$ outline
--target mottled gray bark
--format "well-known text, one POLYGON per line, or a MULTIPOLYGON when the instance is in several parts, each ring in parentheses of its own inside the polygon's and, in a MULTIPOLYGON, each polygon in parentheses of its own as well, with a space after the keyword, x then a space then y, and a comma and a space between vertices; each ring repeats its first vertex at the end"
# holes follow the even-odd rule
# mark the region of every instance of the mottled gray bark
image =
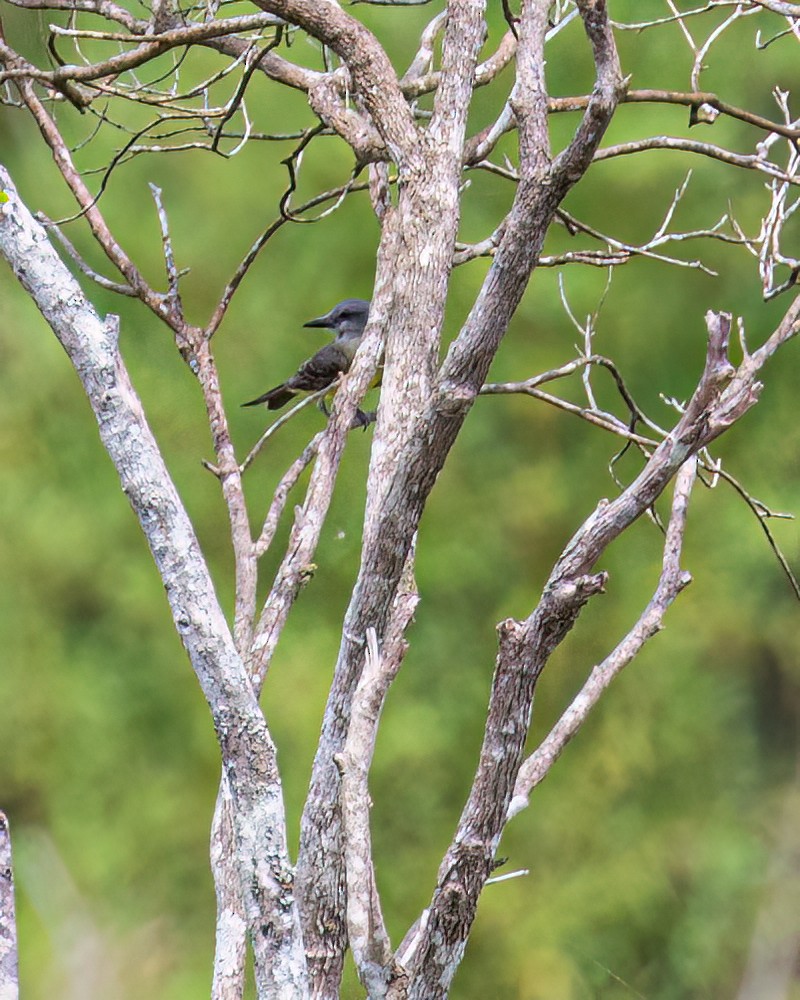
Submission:
MULTIPOLYGON (((174 620, 212 712, 224 768, 210 847, 219 907, 213 1000, 237 1000, 244 988, 246 927, 253 943, 258 997, 337 999, 348 945, 371 999, 444 1000, 461 959, 505 824, 518 812, 608 682, 659 627, 667 607, 688 580, 678 562, 696 455, 756 403, 764 361, 798 330, 798 300, 769 339, 734 368, 728 357, 730 316, 709 313, 706 367, 673 430, 651 441, 622 426, 623 433, 646 449, 643 470, 614 500, 600 502, 557 559, 539 602, 526 619, 503 621, 482 748, 470 794, 438 874, 431 901, 397 949, 392 947, 381 910, 371 857, 368 776, 383 701, 405 653, 404 632, 416 603, 413 572, 415 535, 428 497, 482 385, 539 259, 546 234, 565 197, 595 159, 655 147, 680 148, 664 137, 597 151, 620 101, 655 100, 720 110, 772 136, 797 141, 797 128, 725 104, 712 94, 649 91, 627 94, 604 0, 579 0, 561 24, 580 17, 596 68, 592 94, 550 99, 544 77, 551 0, 523 0, 518 18, 486 62, 478 63, 486 28, 486 0, 451 0, 422 33, 419 52, 401 80, 376 38, 335 0, 254 0, 265 13, 233 23, 183 24, 173 4, 156 4, 152 20, 138 20, 109 0, 82 0, 83 7, 151 40, 97 65, 37 70, 0 40, 3 70, 36 122, 95 237, 124 280, 120 290, 137 297, 172 329, 180 352, 198 378, 207 410, 221 492, 228 510, 237 570, 233 635, 222 614, 196 538, 156 446, 118 352, 115 318, 100 319, 2 172, 0 180, 11 196, 0 217, 0 250, 57 335, 81 378, 107 449, 145 534, 166 588, 174 620), (155 292, 114 238, 37 89, 45 83, 79 104, 89 98, 80 87, 184 43, 208 45, 227 55, 246 56, 251 42, 230 33, 278 20, 298 26, 337 55, 341 65, 320 73, 263 50, 254 66, 272 79, 305 92, 314 114, 342 138, 369 172, 370 196, 382 228, 369 323, 352 368, 336 395, 331 419, 284 477, 257 538, 252 538, 239 465, 229 433, 210 341, 257 250, 246 256, 202 331, 184 320, 165 212, 156 191, 170 291, 155 292), (309 570, 326 518, 352 417, 384 354, 385 367, 369 473, 361 563, 348 609, 303 817, 296 877, 290 865, 275 750, 256 699, 291 610, 309 570), (522 761, 536 683, 550 656, 607 578, 596 566, 609 544, 651 507, 678 474, 660 587, 628 636, 592 675, 576 703, 536 754, 522 761), (478 165, 511 128, 518 133, 519 161, 513 205, 488 239, 455 253, 464 167, 478 165), (493 258, 472 309, 441 362, 439 350, 453 262, 485 253, 493 258), (257 607, 257 562, 273 538, 290 489, 313 460, 308 491, 295 511, 286 552, 260 614, 257 607), (494 123, 468 138, 467 121, 472 93, 516 57, 515 83, 494 123), (582 114, 571 140, 556 157, 550 150, 548 114, 568 108, 582 114), (433 113, 421 124, 409 99, 433 92, 433 113)), ((696 152, 784 179, 783 168, 758 155, 747 159, 694 140, 696 152)), ((20 6, 69 7, 72 0, 20 0, 20 6)), ((788 218, 777 186, 770 216, 788 218)), ((587 352, 561 371, 599 361, 587 352)), ((767 278, 768 296, 789 290, 767 278)))
POLYGON ((19 993, 17 936, 15 910, 15 900, 10 831, 7 817, 0 811, 0 1000, 17 1000, 19 993))
POLYGON ((57 336, 77 372, 96 417, 102 441, 118 473, 120 483, 140 523, 165 586, 174 622, 210 708, 233 803, 239 878, 255 959, 259 995, 266 998, 302 998, 307 994, 306 971, 297 909, 292 896, 293 872, 287 852, 283 803, 273 744, 249 678, 220 607, 196 536, 156 444, 119 352, 116 317, 101 318, 83 295, 80 286, 54 250, 44 230, 20 201, 8 174, 0 167, 0 184, 9 196, 0 216, 0 251, 57 336))
MULTIPOLYGON (((518 79, 512 100, 521 136, 521 180, 491 267, 472 312, 439 371, 433 371, 457 219, 457 197, 464 137, 458 117, 444 148, 420 145, 428 165, 402 185, 397 207, 384 221, 377 285, 390 286, 393 303, 387 337, 387 374, 371 467, 360 572, 345 619, 343 636, 303 820, 297 883, 303 892, 305 919, 314 914, 314 924, 306 926, 306 944, 318 940, 320 972, 312 978, 315 997, 336 997, 346 943, 344 851, 334 759, 345 743, 353 695, 364 661, 364 636, 370 627, 383 636, 407 555, 427 499, 466 416, 477 395, 529 279, 549 225, 562 198, 588 166, 624 87, 606 17, 596 22, 587 15, 587 30, 596 52, 599 86, 570 147, 551 165, 547 124, 547 95, 544 82, 544 46, 549 2, 528 4, 520 26, 518 79)), ((467 69, 460 86, 456 81, 437 106, 444 116, 448 97, 451 116, 461 110, 477 56, 482 23, 465 19, 449 33, 450 59, 467 69)), ((430 969, 419 967, 411 996, 430 988, 430 969)), ((462 954, 463 943, 450 942, 448 983, 462 954)))

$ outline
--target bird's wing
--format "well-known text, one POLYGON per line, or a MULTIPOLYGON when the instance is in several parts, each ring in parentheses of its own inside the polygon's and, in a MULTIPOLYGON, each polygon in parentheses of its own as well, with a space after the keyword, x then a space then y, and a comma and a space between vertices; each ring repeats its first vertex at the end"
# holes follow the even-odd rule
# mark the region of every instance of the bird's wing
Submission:
POLYGON ((299 368, 295 375, 285 382, 285 388, 297 391, 307 391, 311 392, 327 387, 340 373, 348 371, 353 357, 334 342, 322 348, 299 368))

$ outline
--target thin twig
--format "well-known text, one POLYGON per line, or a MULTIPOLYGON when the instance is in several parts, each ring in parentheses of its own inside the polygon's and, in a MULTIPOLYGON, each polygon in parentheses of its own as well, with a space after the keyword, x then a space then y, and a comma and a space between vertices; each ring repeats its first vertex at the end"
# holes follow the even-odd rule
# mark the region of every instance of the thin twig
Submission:
POLYGON ((318 402, 331 392, 333 387, 338 384, 338 380, 326 387, 303 397, 288 410, 275 420, 264 432, 250 451, 239 467, 240 472, 244 473, 269 440, 278 430, 295 417, 297 413, 313 403, 318 402))
POLYGON ((311 440, 300 455, 289 468, 283 476, 275 490, 259 536, 255 543, 254 548, 256 558, 261 558, 268 550, 274 538, 281 517, 285 508, 289 493, 296 484, 302 474, 317 455, 323 432, 319 431, 311 440))
POLYGON ((767 539, 768 543, 780 566, 796 598, 800 601, 800 582, 791 567, 787 558, 778 544, 768 524, 768 519, 776 519, 785 520, 794 518, 793 514, 773 511, 765 504, 756 498, 734 477, 724 469, 720 463, 715 463, 712 470, 714 476, 720 478, 733 488, 746 504, 756 518, 767 539))
POLYGON ((177 322, 183 323, 184 319, 183 309, 179 287, 180 274, 176 266, 167 215, 163 204, 161 188, 150 182, 149 186, 155 202, 160 226, 165 267, 169 291, 165 301, 169 309, 173 310, 177 322))
POLYGON ((338 204, 346 191, 350 194, 368 189, 368 182, 355 184, 345 185, 322 192, 296 208, 290 217, 282 213, 274 220, 254 242, 228 282, 206 327, 206 334, 209 338, 214 335, 224 318, 233 296, 250 268, 263 248, 280 228, 291 221, 296 221, 301 214, 327 201, 336 200, 338 204))
POLYGON ((48 232, 53 234, 65 249, 70 257, 84 274, 101 287, 114 292, 131 297, 138 297, 136 292, 129 284, 112 281, 90 267, 58 225, 41 212, 34 216, 47 228, 48 232))

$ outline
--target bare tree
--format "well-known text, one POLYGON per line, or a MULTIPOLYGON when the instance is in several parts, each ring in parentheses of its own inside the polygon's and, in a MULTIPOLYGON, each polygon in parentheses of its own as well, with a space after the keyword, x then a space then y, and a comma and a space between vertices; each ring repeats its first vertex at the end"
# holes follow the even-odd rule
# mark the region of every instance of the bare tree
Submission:
MULTIPOLYGON (((112 0, 7 0, 20 8, 68 12, 67 24, 50 25, 49 50, 58 64, 42 68, 0 36, 4 100, 32 116, 84 219, 115 273, 108 279, 83 260, 55 223, 30 215, 4 171, 0 250, 68 353, 95 412, 99 430, 164 581, 175 623, 208 703, 223 759, 212 844, 218 911, 213 997, 241 997, 249 934, 259 997, 337 997, 348 945, 369 997, 446 997, 469 936, 481 891, 493 875, 500 838, 612 679, 660 628, 667 609, 690 580, 679 559, 695 476, 726 476, 708 448, 757 402, 764 365, 800 328, 800 298, 793 296, 800 265, 783 247, 783 228, 797 207, 799 129, 786 93, 775 91, 776 117, 767 118, 701 88, 702 72, 721 34, 752 18, 760 45, 800 40, 800 6, 775 0, 714 0, 683 11, 671 0, 645 21, 614 22, 606 0, 524 0, 517 14, 504 2, 505 29, 487 53, 487 4, 481 0, 451 0, 425 26, 410 67, 398 74, 377 37, 333 0, 256 0, 257 13, 222 18, 218 1, 183 9, 164 0, 143 20, 112 0), (414 573, 416 534, 429 495, 479 394, 523 393, 578 415, 641 453, 641 471, 580 524, 554 564, 538 603, 523 620, 502 621, 481 753, 470 792, 426 907, 399 945, 390 943, 375 882, 370 843, 368 776, 383 701, 406 653, 405 633, 417 603, 414 573), (381 230, 368 326, 352 367, 336 393, 330 420, 286 471, 254 535, 242 479, 266 438, 244 458, 234 451, 212 346, 233 297, 256 257, 280 226, 332 212, 345 198, 367 187, 381 230), (709 311, 706 364, 673 426, 663 429, 642 412, 626 386, 620 365, 593 350, 594 319, 578 323, 582 349, 562 366, 512 383, 486 384, 487 372, 536 267, 586 264, 613 270, 640 255, 677 267, 705 267, 679 253, 681 244, 704 239, 737 244, 756 259, 766 299, 786 293, 789 305, 773 332, 752 349, 739 325, 740 363, 730 360, 731 315, 709 311), (132 156, 190 147, 229 155, 262 138, 248 87, 255 74, 305 93, 317 124, 298 131, 278 216, 243 257, 203 327, 188 323, 162 193, 153 189, 163 240, 166 289, 154 288, 121 245, 104 217, 101 198, 111 173, 132 156), (303 817, 297 865, 290 860, 275 749, 257 698, 298 592, 309 574, 357 407, 382 364, 384 372, 371 456, 359 573, 350 598, 303 817), (115 316, 100 317, 49 238, 54 236, 81 272, 108 289, 136 298, 169 327, 202 392, 215 452, 213 471, 227 506, 235 565, 235 614, 227 623, 188 516, 159 452, 119 351, 115 316), (767 184, 761 229, 751 236, 729 211, 716 223, 682 231, 672 224, 686 187, 677 190, 656 233, 636 244, 563 210, 565 196, 597 162, 678 149, 762 175, 767 184), (597 566, 609 546, 673 484, 659 584, 638 620, 588 677, 582 690, 538 749, 525 758, 534 689, 547 661, 608 577, 597 566), (666 134, 603 147, 604 136, 621 103, 685 106, 694 122, 739 121, 751 137, 751 152, 666 134), (681 30, 692 57, 688 90, 632 89, 619 60, 614 32, 656 32, 668 26, 681 30), (60 121, 76 109, 107 129, 114 113, 128 134, 94 192, 74 160, 60 121), (459 241, 461 195, 471 171, 485 171, 514 186, 512 206, 483 240, 470 244, 459 241), (335 135, 352 149, 356 164, 347 183, 293 206, 303 154, 321 135, 335 135), (492 259, 468 317, 441 359, 441 333, 452 268, 480 257, 492 259), (555 97, 545 79, 546 54, 556 39, 591 54, 595 78, 588 93, 555 97), (307 467, 313 467, 303 503, 295 509, 287 548, 264 603, 257 603, 258 562, 271 546, 291 490, 307 467), (467 118, 475 89, 489 85, 502 91, 500 114, 472 135, 467 118), (622 418, 597 406, 590 376, 598 366, 612 373, 625 412, 622 418), (572 111, 579 119, 563 149, 551 150, 550 118, 572 111), (206 48, 222 57, 200 83, 184 83, 185 67, 206 48), (543 387, 580 374, 586 399, 578 406, 543 387), (545 237, 552 226, 563 227, 578 248, 545 255, 545 237), (316 41, 312 69, 285 46, 298 33, 316 41), (145 127, 124 116, 130 104, 149 116, 145 127)), ((764 525, 772 512, 736 484, 764 525)))

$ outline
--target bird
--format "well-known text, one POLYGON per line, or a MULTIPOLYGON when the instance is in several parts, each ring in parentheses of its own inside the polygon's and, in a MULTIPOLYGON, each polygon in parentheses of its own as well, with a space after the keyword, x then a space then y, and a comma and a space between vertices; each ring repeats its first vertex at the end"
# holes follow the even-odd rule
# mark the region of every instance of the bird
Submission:
MULTIPOLYGON (((300 393, 315 392, 332 384, 340 374, 349 371, 368 319, 370 302, 362 299, 347 299, 335 305, 328 313, 303 324, 307 328, 325 328, 336 332, 333 342, 323 347, 303 363, 290 378, 256 398, 242 404, 244 406, 253 406, 264 403, 270 411, 279 409, 300 393)), ((328 413, 323 400, 320 405, 323 411, 328 413)))

